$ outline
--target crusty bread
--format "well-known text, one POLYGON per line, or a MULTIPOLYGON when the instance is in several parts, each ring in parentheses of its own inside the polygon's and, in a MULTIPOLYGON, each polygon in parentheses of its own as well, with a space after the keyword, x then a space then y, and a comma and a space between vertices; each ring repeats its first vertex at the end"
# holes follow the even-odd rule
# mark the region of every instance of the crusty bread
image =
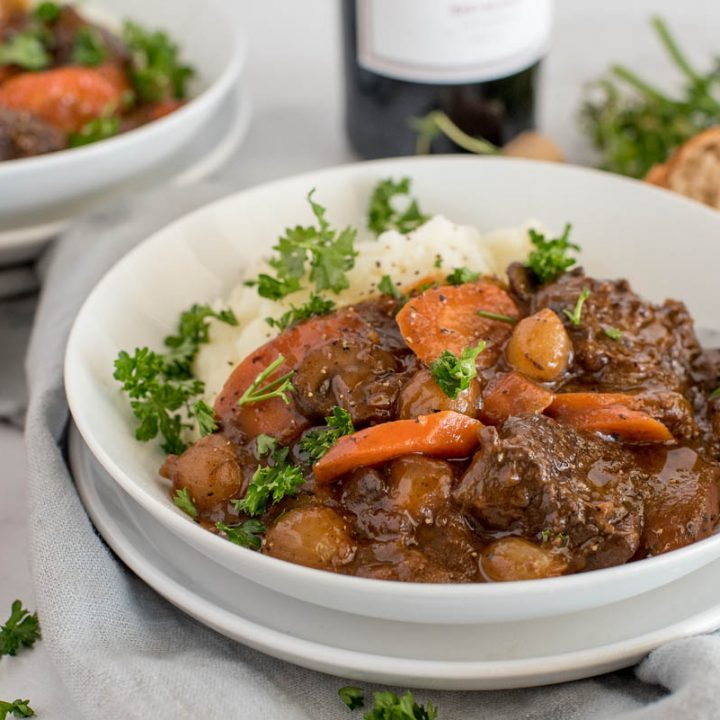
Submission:
POLYGON ((697 134, 673 152, 670 158, 664 163, 653 166, 645 177, 646 181, 659 186, 664 187, 708 205, 720 209, 720 125, 697 134))

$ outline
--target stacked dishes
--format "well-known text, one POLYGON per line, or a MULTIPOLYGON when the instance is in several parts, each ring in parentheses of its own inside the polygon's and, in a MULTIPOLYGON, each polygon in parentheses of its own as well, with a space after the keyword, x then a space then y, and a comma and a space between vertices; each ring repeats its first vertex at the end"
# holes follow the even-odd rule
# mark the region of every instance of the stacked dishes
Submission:
POLYGON ((501 583, 438 584, 406 583, 336 574, 289 563, 227 542, 190 521, 171 501, 167 485, 158 475, 163 453, 153 444, 138 444, 132 435, 133 419, 111 373, 119 349, 143 346, 160 347, 181 312, 193 303, 210 303, 228 294, 249 267, 268 254, 280 233, 306 216, 306 191, 315 187, 334 226, 361 225, 370 189, 382 178, 411 177, 415 193, 432 212, 484 229, 515 226, 531 216, 556 229, 570 219, 582 244, 582 264, 595 277, 630 276, 637 291, 657 302, 668 296, 684 299, 700 330, 718 331, 709 272, 720 260, 717 214, 703 207, 639 183, 591 171, 532 162, 459 157, 384 161, 337 168, 274 183, 235 195, 181 219, 133 250, 100 282, 80 312, 70 339, 66 361, 66 389, 78 433, 72 439, 72 463, 81 493, 100 532, 130 567, 177 606, 228 636, 292 662, 349 677, 409 685, 455 689, 514 687, 573 679, 632 664, 651 649, 671 639, 720 627, 720 606, 710 590, 720 578, 720 538, 716 535, 664 554, 600 570, 552 578, 501 583), (676 253, 678 238, 686 238, 691 227, 693 252, 676 253))
POLYGON ((239 85, 245 50, 241 20, 228 4, 220 2, 185 2, 180 9, 172 2, 143 3, 139 0, 105 0, 82 8, 82 13, 100 26, 117 30, 126 18, 152 29, 163 29, 181 49, 183 59, 195 69, 195 77, 189 85, 189 101, 172 113, 135 129, 93 144, 43 155, 0 162, 0 263, 6 264, 30 257, 71 218, 126 191, 148 189, 167 182, 183 183, 199 179, 219 168, 239 144, 247 124, 249 108, 239 85))

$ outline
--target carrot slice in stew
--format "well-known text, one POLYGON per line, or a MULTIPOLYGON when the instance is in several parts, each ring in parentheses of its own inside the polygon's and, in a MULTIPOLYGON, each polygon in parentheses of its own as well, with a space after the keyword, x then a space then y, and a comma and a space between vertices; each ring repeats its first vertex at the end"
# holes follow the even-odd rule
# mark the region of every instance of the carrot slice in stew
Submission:
POLYGON ((47 122, 66 132, 78 132, 89 120, 120 109, 123 94, 129 87, 123 71, 112 64, 98 68, 69 66, 40 72, 22 73, 4 82, 0 88, 0 106, 32 112, 47 122))
POLYGON ((291 441, 311 424, 299 411, 293 399, 288 405, 280 398, 273 398, 255 403, 238 406, 238 400, 259 374, 281 355, 286 359, 269 378, 268 382, 298 368, 309 351, 329 341, 356 334, 368 326, 354 310, 345 310, 325 316, 315 317, 286 330, 247 357, 235 368, 215 401, 215 411, 224 426, 235 427, 251 438, 263 433, 270 435, 282 442, 291 441))
POLYGON ((637 402, 632 395, 621 393, 602 393, 581 392, 557 394, 545 413, 560 422, 570 424, 578 429, 612 435, 629 442, 666 442, 672 440, 673 436, 665 425, 645 412, 633 409, 637 402))
POLYGON ((488 385, 483 394, 482 418, 494 424, 498 424, 512 416, 529 413, 541 413, 553 402, 554 394, 516 371, 495 377, 488 385))
POLYGON ((373 426, 343 437, 315 464, 313 470, 318 483, 325 484, 357 467, 376 465, 405 455, 420 453, 434 457, 457 458, 468 456, 479 444, 479 430, 483 427, 482 423, 467 416, 453 411, 443 411, 413 419, 394 421, 373 426))
POLYGON ((517 318, 518 308, 510 296, 498 286, 486 280, 457 286, 449 285, 431 289, 408 301, 396 316, 397 323, 406 342, 421 360, 428 364, 438 358, 445 349, 457 354, 483 340, 487 342, 486 348, 477 358, 478 367, 487 367, 495 363, 501 351, 502 345, 512 333, 512 324, 479 316, 477 311, 482 310, 517 318))

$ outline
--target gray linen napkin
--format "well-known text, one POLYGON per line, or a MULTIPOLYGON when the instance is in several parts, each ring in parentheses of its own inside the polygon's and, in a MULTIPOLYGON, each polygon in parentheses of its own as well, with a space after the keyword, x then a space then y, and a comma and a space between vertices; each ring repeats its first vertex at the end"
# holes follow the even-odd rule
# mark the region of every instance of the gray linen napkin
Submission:
MULTIPOLYGON (((68 415, 62 380, 63 355, 69 328, 80 304, 101 275, 130 247, 170 220, 224 192, 217 186, 203 186, 163 192, 130 200, 78 222, 47 258, 45 282, 27 361, 30 392, 27 431, 33 569, 44 643, 77 706, 77 718, 113 720, 175 720, 192 717, 233 717, 260 720, 330 720, 362 717, 358 712, 351 716, 336 697, 343 680, 305 670, 273 659, 222 637, 182 614, 147 587, 114 557, 93 529, 76 492, 64 456, 64 437, 68 415)), ((711 635, 675 642, 651 654, 635 674, 629 670, 589 680, 536 689, 483 693, 415 692, 417 698, 431 698, 440 708, 440 720, 511 719, 591 720, 597 718, 621 720, 682 719, 708 720, 720 717, 720 637, 711 635)), ((43 720, 69 717, 43 712, 43 720)))

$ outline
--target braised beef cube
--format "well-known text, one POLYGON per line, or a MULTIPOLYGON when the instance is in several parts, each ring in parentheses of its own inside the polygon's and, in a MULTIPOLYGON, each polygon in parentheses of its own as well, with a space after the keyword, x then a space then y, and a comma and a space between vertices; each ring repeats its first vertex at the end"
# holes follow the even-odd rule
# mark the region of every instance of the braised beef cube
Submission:
POLYGON ((645 500, 645 519, 639 556, 656 555, 691 544, 712 534, 720 514, 720 466, 704 459, 690 447, 671 448, 653 448, 637 451, 652 473, 647 485, 642 487, 645 500))
POLYGON ((405 380, 404 375, 398 372, 399 364, 395 356, 369 340, 339 338, 308 352, 293 379, 297 401, 303 413, 310 417, 323 417, 329 415, 334 406, 339 406, 349 412, 354 423, 379 422, 391 419, 397 396, 405 380))
POLYGON ((509 418, 500 428, 486 427, 481 432, 481 447, 454 493, 454 498, 488 530, 512 533, 534 541, 558 542, 567 545, 571 558, 570 572, 622 564, 634 556, 639 546, 642 523, 642 499, 635 485, 648 480, 630 452, 613 442, 579 432, 541 415, 526 415, 509 418))
POLYGON ((61 150, 66 147, 66 137, 64 133, 29 112, 17 111, 0 107, 0 161, 25 158, 61 150))
POLYGON ((691 381, 691 368, 700 351, 690 316, 682 303, 670 299, 658 306, 644 300, 634 293, 626 280, 610 281, 592 279, 577 271, 562 276, 558 281, 541 289, 534 298, 531 312, 548 306, 562 318, 573 342, 574 360, 570 370, 575 382, 593 386, 598 390, 629 390, 653 387, 685 393, 691 381), (591 292, 582 308, 579 325, 573 324, 564 311, 574 309, 584 287, 591 292))

